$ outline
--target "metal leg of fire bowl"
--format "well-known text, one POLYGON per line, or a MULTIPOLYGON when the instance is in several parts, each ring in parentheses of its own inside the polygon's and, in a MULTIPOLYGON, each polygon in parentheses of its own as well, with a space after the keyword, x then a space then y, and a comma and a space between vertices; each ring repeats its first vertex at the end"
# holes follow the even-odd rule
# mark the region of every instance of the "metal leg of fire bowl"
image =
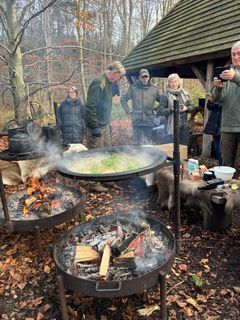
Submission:
POLYGON ((42 248, 42 246, 41 235, 39 226, 35 226, 35 231, 36 241, 38 253, 39 256, 41 256, 43 251, 42 248))
POLYGON ((13 232, 13 222, 11 221, 7 205, 6 194, 5 195, 4 185, 3 183, 1 169, 0 172, 0 192, 2 204, 3 210, 5 221, 5 225, 8 231, 9 232, 13 232))
POLYGON ((62 275, 57 275, 58 286, 59 290, 60 306, 62 318, 62 320, 69 320, 67 309, 66 299, 65 296, 63 280, 62 275))
POLYGON ((166 273, 162 271, 160 271, 159 276, 160 287, 160 291, 161 309, 161 320, 167 320, 167 316, 166 301, 166 285, 165 281, 166 273))

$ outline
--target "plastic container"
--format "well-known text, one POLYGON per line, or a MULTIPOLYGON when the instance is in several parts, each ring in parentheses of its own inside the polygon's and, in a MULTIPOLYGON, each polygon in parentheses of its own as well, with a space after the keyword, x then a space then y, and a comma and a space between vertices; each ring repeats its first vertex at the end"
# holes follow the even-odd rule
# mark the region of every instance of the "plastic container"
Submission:
POLYGON ((224 166, 220 166, 218 167, 214 167, 214 173, 216 177, 216 178, 221 179, 224 181, 226 181, 231 180, 233 176, 236 171, 236 169, 232 167, 224 166))
POLYGON ((199 164, 198 160, 194 159, 188 159, 188 174, 191 175, 193 173, 199 173, 199 164))

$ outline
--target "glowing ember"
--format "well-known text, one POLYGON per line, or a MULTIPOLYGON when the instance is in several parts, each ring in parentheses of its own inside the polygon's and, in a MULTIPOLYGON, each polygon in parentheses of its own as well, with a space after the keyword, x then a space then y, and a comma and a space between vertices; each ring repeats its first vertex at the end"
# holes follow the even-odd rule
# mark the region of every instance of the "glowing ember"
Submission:
POLYGON ((61 198, 61 193, 58 189, 47 186, 44 182, 39 179, 31 176, 28 180, 28 186, 27 191, 20 200, 20 201, 23 206, 23 214, 26 215, 34 213, 39 215, 41 217, 45 217, 57 211, 64 211, 64 204, 61 198))

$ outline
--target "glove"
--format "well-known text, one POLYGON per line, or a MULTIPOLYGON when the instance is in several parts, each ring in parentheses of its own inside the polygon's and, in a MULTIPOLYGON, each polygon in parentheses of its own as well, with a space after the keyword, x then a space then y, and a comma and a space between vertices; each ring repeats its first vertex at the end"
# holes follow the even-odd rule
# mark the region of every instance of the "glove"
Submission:
POLYGON ((101 131, 99 127, 95 128, 93 128, 92 131, 92 136, 95 137, 101 137, 101 131))

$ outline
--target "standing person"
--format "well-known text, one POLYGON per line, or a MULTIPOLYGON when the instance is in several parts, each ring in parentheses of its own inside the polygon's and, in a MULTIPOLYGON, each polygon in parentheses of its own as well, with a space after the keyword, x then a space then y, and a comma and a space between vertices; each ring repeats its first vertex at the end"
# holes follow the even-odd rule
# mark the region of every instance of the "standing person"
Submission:
MULTIPOLYGON (((87 96, 86 107, 86 114, 87 136, 87 146, 89 149, 96 148, 107 147, 111 146, 110 124, 110 120, 112 107, 112 85, 118 82, 125 74, 125 69, 120 61, 116 61, 111 64, 103 74, 93 80, 90 85, 87 96)), ((90 182, 89 187, 91 191, 104 192, 109 190, 103 186, 99 183, 94 182, 90 182)))
POLYGON ((85 130, 85 115, 84 105, 78 96, 78 92, 76 86, 70 86, 68 89, 68 95, 66 99, 62 102, 58 110, 57 115, 57 123, 60 128, 62 133, 63 143, 66 144, 82 143, 84 138, 85 130))
POLYGON ((216 158, 219 162, 220 167, 221 166, 223 162, 222 158, 220 142, 221 138, 220 128, 221 126, 222 111, 222 107, 219 103, 213 102, 213 97, 212 99, 211 93, 208 97, 207 107, 210 112, 211 110, 211 113, 206 124, 203 133, 212 135, 213 139, 213 144, 215 152, 216 158))
POLYGON ((240 41, 239 41, 232 45, 231 54, 232 64, 230 70, 224 70, 220 75, 220 79, 214 76, 214 86, 212 90, 212 93, 214 101, 219 102, 222 106, 221 140, 221 147, 223 159, 223 164, 227 166, 234 166, 236 158, 238 145, 240 141, 240 41))
POLYGON ((183 89, 182 85, 182 81, 177 73, 175 73, 168 76, 166 89, 164 94, 160 108, 159 114, 166 117, 165 134, 165 143, 173 143, 174 123, 174 100, 179 99, 179 112, 180 116, 179 123, 179 140, 180 144, 188 146, 190 133, 190 127, 187 116, 188 112, 192 112, 194 109, 192 102, 188 93, 183 89))
POLYGON ((121 104, 124 110, 127 114, 131 114, 132 119, 133 135, 133 143, 137 145, 153 143, 153 133, 152 131, 155 126, 154 119, 155 121, 155 116, 154 112, 156 108, 155 103, 156 101, 160 102, 161 96, 157 87, 150 82, 150 75, 147 69, 141 69, 139 73, 139 78, 127 91, 120 99, 121 104), (130 110, 128 102, 130 100, 132 101, 132 106, 130 110))

